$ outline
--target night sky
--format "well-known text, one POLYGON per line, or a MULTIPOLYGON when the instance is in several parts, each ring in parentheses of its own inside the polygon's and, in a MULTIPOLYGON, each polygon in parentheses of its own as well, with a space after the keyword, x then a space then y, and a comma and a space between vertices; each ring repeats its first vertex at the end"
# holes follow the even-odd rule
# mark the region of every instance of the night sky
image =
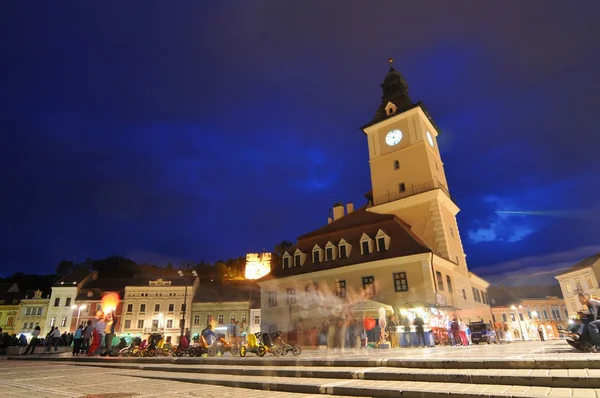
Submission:
POLYGON ((0 37, 2 42, 0 100, 2 211, 0 250, 4 275, 17 271, 51 272, 62 258, 78 261, 118 254, 140 262, 212 261, 268 249, 283 239, 291 240, 326 223, 329 209, 337 200, 362 205, 370 184, 366 138, 359 128, 370 121, 378 107, 389 54, 407 81, 413 101, 422 100, 441 129, 439 142, 452 194, 460 205, 459 224, 470 269, 497 283, 552 281, 556 271, 600 250, 599 124, 600 54, 598 48, 600 2, 516 1, 498 5, 494 2, 304 1, 178 1, 80 2, 6 2, 0 15, 0 37), (522 211, 536 214, 509 214, 496 211, 522 211), (539 278, 523 278, 523 272, 539 278))

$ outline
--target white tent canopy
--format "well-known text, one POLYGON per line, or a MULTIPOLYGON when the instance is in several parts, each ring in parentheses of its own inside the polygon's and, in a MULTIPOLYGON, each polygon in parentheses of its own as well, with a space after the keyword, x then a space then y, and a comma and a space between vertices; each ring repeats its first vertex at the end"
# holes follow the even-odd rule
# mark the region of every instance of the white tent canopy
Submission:
POLYGON ((386 315, 390 315, 394 314, 394 310, 392 306, 371 300, 362 300, 351 307, 352 311, 357 313, 361 313, 372 316, 377 317, 379 316, 379 309, 384 308, 386 315))

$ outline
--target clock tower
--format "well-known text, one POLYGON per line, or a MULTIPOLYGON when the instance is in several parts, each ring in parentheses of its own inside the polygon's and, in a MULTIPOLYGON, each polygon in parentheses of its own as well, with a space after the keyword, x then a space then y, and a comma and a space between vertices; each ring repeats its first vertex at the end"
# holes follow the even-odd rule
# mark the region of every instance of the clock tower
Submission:
POLYGON ((367 135, 372 186, 370 211, 378 213, 394 214, 410 224, 413 231, 438 255, 455 264, 458 272, 468 275, 465 256, 457 224, 456 215, 459 209, 450 195, 443 164, 437 144, 438 129, 421 102, 413 103, 408 92, 408 87, 402 75, 394 69, 392 60, 390 59, 390 68, 381 85, 383 94, 381 103, 372 121, 361 129, 367 135))

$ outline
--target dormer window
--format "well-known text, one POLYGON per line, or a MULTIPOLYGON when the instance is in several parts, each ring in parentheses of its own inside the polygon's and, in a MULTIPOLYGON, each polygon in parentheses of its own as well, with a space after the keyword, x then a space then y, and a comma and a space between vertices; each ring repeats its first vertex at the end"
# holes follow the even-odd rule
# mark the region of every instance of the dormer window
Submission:
POLYGON ((337 248, 332 242, 328 242, 326 246, 325 247, 325 261, 332 261, 336 259, 337 253, 337 248))
POLYGON ((377 234, 376 236, 377 250, 379 252, 383 251, 387 251, 389 248, 390 241, 390 237, 383 231, 380 229, 377 234))
POLYGON ((339 253, 339 258, 341 259, 348 258, 350 254, 351 249, 351 245, 347 243, 343 238, 339 243, 338 245, 339 253))
POLYGON ((291 268, 291 256, 289 255, 290 254, 286 252, 283 254, 282 263, 282 268, 285 269, 291 268))
POLYGON ((393 164, 394 170, 398 170, 400 167, 399 161, 397 160, 395 160, 393 164))
POLYGON ((306 258, 306 254, 305 254, 298 249, 297 249, 294 254, 294 267, 297 267, 302 266, 306 258))
POLYGON ((397 109, 396 105, 391 102, 388 102, 385 108, 386 115, 389 116, 393 114, 397 111, 397 109))
POLYGON ((372 253, 373 251, 373 241, 368 235, 363 233, 363 234, 360 240, 361 248, 361 254, 363 255, 367 255, 372 253))
POLYGON ((312 260, 313 264, 317 264, 322 262, 323 260, 323 250, 317 245, 316 244, 313 248, 312 255, 312 260))

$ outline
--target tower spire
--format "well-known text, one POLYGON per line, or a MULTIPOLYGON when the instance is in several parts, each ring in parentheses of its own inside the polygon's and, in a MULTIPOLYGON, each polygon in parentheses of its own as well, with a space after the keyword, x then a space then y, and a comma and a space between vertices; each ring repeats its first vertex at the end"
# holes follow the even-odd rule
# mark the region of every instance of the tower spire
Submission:
POLYGON ((392 67, 393 67, 394 60, 392 56, 391 57, 391 53, 388 57, 388 62, 391 68, 392 67))

